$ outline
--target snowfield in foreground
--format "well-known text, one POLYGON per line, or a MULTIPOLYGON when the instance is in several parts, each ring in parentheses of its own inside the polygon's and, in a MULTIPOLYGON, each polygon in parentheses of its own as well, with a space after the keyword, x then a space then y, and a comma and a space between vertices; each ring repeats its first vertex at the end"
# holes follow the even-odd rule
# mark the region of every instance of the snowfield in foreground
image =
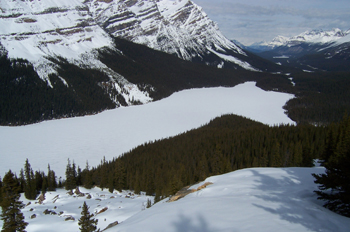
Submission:
MULTIPOLYGON (((78 222, 84 200, 90 207, 90 213, 98 212, 107 207, 105 211, 96 216, 99 228, 104 229, 111 223, 118 221, 118 225, 107 230, 109 232, 220 232, 269 232, 273 231, 294 232, 314 231, 321 232, 348 232, 350 227, 350 219, 336 214, 322 207, 323 202, 318 200, 316 195, 313 191, 317 189, 311 173, 320 173, 324 172, 323 166, 313 168, 256 168, 244 169, 222 175, 209 177, 203 182, 191 187, 196 188, 206 182, 213 182, 203 189, 188 195, 174 202, 169 203, 164 200, 147 209, 145 206, 148 198, 153 201, 153 197, 142 195, 134 195, 128 191, 109 193, 106 189, 102 192, 99 188, 89 189, 80 188, 81 192, 91 194, 91 200, 85 197, 69 196, 63 188, 55 192, 46 193, 46 200, 40 205, 33 201, 22 210, 28 223, 27 232, 44 232, 79 231, 78 222), (42 213, 47 209, 58 214, 55 215, 46 215, 42 213), (75 221, 64 221, 69 216, 73 216, 75 221), (37 218, 29 219, 34 213, 37 218)), ((21 200, 27 205, 28 201, 22 196, 21 200)))
POLYGON ((313 191, 317 189, 311 173, 321 173, 325 171, 323 167, 315 168, 257 168, 245 169, 218 176, 209 177, 203 182, 195 186, 195 188, 206 182, 213 182, 205 188, 190 194, 178 201, 169 203, 163 202, 157 203, 153 207, 133 216, 110 231, 121 232, 132 232, 136 231, 151 232, 181 232, 185 231, 198 232, 247 232, 296 231, 300 232, 304 231, 345 232, 350 230, 350 219, 336 214, 322 207, 323 202, 319 201, 313 191))
POLYGON ((64 177, 68 157, 83 169, 87 160, 90 166, 97 166, 105 155, 106 160, 110 160, 133 148, 146 142, 173 136, 191 129, 197 128, 207 123, 212 119, 223 114, 234 113, 271 125, 283 123, 294 123, 284 113, 283 106, 293 95, 275 92, 267 92, 255 86, 255 82, 249 82, 230 88, 208 88, 187 90, 175 93, 166 99, 138 106, 123 107, 103 112, 96 115, 48 121, 31 125, 16 127, 0 127, 0 140, 1 154, 0 177, 10 169, 18 174, 23 167, 27 157, 33 169, 47 172, 48 162, 57 175, 64 177))

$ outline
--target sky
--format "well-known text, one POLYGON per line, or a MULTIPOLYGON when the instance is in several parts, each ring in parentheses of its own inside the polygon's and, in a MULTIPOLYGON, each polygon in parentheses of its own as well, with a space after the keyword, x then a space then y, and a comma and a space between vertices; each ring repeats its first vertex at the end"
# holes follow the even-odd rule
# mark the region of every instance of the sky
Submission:
POLYGON ((329 30, 336 28, 344 30, 350 29, 350 0, 254 0, 193 0, 193 2, 202 7, 209 17, 214 21, 218 23, 220 29, 227 38, 236 40, 246 45, 262 41, 270 41, 277 36, 280 35, 288 37, 297 35, 308 30, 320 29, 329 30))

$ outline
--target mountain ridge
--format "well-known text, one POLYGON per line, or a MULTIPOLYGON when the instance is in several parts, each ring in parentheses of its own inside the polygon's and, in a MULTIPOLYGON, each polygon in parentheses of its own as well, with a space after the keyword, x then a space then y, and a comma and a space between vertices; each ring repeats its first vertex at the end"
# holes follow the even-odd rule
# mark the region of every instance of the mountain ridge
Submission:
MULTIPOLYGON (((314 30, 306 31, 295 36, 289 37, 282 36, 278 36, 274 38, 269 42, 266 41, 258 42, 246 47, 247 48, 263 51, 271 50, 277 47, 284 46, 294 46, 294 45, 306 42, 307 43, 314 43, 325 44, 334 43, 350 35, 350 30, 342 30, 338 28, 334 28, 334 29, 326 31, 322 30, 314 30)), ((342 42, 349 42, 350 39, 347 39, 342 42)))
POLYGON ((268 43, 266 42, 259 43, 245 48, 250 51, 263 58, 284 66, 296 67, 307 72, 324 71, 350 71, 348 64, 350 60, 350 30, 341 30, 337 28, 329 31, 317 30, 307 31, 296 36, 290 37, 289 38, 281 36, 276 37, 273 41, 268 43))

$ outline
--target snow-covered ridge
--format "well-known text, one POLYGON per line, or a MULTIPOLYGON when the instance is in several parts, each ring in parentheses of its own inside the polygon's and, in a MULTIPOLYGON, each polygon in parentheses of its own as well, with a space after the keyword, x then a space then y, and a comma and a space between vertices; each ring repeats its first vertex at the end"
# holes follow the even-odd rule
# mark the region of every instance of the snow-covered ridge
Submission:
POLYGON ((224 52, 228 50, 240 55, 246 56, 245 52, 224 36, 220 31, 216 23, 209 19, 203 10, 193 2, 188 0, 137 0, 133 1, 123 0, 103 1, 95 0, 91 0, 86 3, 89 7, 92 15, 101 26, 114 36, 125 38, 133 42, 145 45, 154 49, 177 55, 179 57, 186 60, 191 60, 195 57, 201 57, 209 52, 208 47, 219 52, 224 52))
MULTIPOLYGON (((317 189, 312 173, 321 174, 325 170, 322 166, 312 168, 254 168, 244 169, 221 175, 209 177, 204 181, 213 183, 205 188, 190 194, 174 202, 161 201, 149 208, 145 208, 148 200, 153 201, 153 196, 137 195, 130 191, 115 192, 111 193, 105 188, 102 192, 100 188, 87 189, 80 187, 81 194, 68 195, 64 189, 45 193, 46 198, 41 204, 25 199, 23 193, 20 199, 26 206, 21 210, 29 224, 25 230, 29 232, 44 232, 79 231, 78 221, 81 216, 81 207, 85 201, 89 208, 89 212, 95 214, 94 218, 99 220, 97 226, 102 230, 111 224, 115 225, 106 231, 117 232, 139 231, 150 232, 177 232, 181 231, 204 232, 212 232, 216 231, 227 232, 235 231, 240 232, 300 231, 347 232, 350 225, 350 219, 334 213, 322 207, 323 201, 317 200, 317 196, 313 191, 317 189)), ((194 188, 203 184, 203 182, 191 187, 194 188)), ((0 219, 0 228, 4 222, 0 219)))
MULTIPOLYGON (((310 43, 319 43, 323 44, 332 43, 339 41, 340 42, 349 36, 350 34, 350 30, 346 30, 344 31, 337 28, 334 29, 329 31, 317 30, 313 30, 304 32, 296 36, 290 37, 278 36, 274 38, 271 42, 266 42, 266 41, 255 44, 252 46, 264 46, 268 47, 273 48, 280 46, 293 46, 293 45, 305 42, 310 43)), ((350 39, 345 39, 346 40, 342 42, 349 42, 350 40, 350 39)))
POLYGON ((311 173, 323 173, 325 168, 320 167, 316 168, 256 168, 244 169, 221 175, 210 177, 196 186, 201 185, 205 182, 213 183, 205 188, 190 194, 177 201, 169 203, 164 201, 158 203, 150 208, 131 217, 110 231, 124 232, 143 231, 164 231, 165 227, 167 232, 190 231, 201 231, 211 232, 215 231, 228 232, 236 231, 241 232, 298 231, 303 232, 309 231, 346 232, 350 225, 350 219, 336 214, 322 207, 322 201, 317 201, 317 195, 313 192, 317 187, 311 173))

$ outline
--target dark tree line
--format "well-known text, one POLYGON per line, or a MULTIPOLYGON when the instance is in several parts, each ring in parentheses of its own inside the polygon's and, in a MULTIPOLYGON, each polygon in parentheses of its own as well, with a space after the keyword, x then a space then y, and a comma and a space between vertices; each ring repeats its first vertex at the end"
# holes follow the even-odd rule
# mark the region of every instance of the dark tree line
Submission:
POLYGON ((37 75, 33 67, 28 61, 22 59, 10 60, 6 56, 0 56, 0 125, 20 125, 34 123, 49 119, 65 117, 71 117, 101 112, 102 110, 115 108, 115 104, 111 100, 105 90, 97 84, 101 82, 109 82, 109 77, 97 70, 85 70, 69 63, 63 60, 54 60, 61 68, 59 71, 59 76, 64 77, 68 84, 68 88, 57 75, 52 75, 48 76, 53 87, 51 87, 37 75))
POLYGON ((172 195, 182 187, 204 179, 210 176, 225 173, 242 168, 255 167, 278 167, 301 166, 312 166, 313 159, 322 155, 324 149, 328 127, 317 127, 309 125, 283 125, 272 127, 237 116, 227 115, 213 120, 207 125, 175 137, 144 144, 114 160, 108 162, 104 160, 98 167, 92 168, 88 173, 92 175, 93 184, 98 185, 104 188, 118 189, 118 185, 133 190, 137 193, 144 190, 148 194, 155 194, 158 201, 163 196, 172 195))
POLYGON ((318 72, 316 73, 298 73, 293 76, 293 80, 296 84, 295 89, 296 98, 289 100, 285 106, 288 115, 291 119, 299 124, 311 124, 326 125, 335 122, 341 122, 343 115, 350 112, 350 72, 331 72, 333 73, 325 72, 318 72))
MULTIPOLYGON (((64 187, 68 190, 72 190, 77 186, 82 186, 90 188, 96 185, 111 192, 115 190, 130 189, 138 193, 143 190, 150 195, 155 194, 155 202, 166 196, 173 195, 184 186, 203 180, 207 177, 249 167, 269 167, 312 166, 314 157, 324 159, 324 164, 327 169, 326 174, 316 176, 316 183, 320 185, 320 191, 317 191, 321 199, 327 200, 326 207, 348 216, 349 208, 349 194, 350 190, 348 182, 350 176, 349 171, 350 145, 350 117, 346 117, 341 123, 334 123, 328 126, 296 125, 281 125, 272 127, 241 117, 233 115, 226 115, 215 119, 201 128, 189 131, 178 136, 144 144, 110 161, 103 159, 97 167, 90 168, 88 162, 83 170, 68 159, 66 170, 66 179, 62 182, 57 183, 54 171, 48 165, 48 173, 33 171, 27 159, 19 177, 9 172, 16 192, 24 192, 28 199, 35 199, 40 191, 53 191, 57 187, 64 187), (334 191, 326 191, 330 189, 334 191)), ((7 176, 4 180, 0 182, 0 206, 7 196, 7 176)))

